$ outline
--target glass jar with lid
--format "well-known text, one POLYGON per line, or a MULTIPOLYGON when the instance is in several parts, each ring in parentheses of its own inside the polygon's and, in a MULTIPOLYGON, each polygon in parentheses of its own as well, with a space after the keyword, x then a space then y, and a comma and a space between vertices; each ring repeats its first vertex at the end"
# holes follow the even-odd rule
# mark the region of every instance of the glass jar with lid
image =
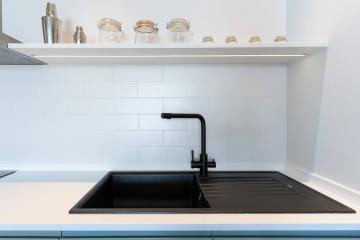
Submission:
POLYGON ((189 23, 186 19, 180 18, 174 18, 167 23, 167 28, 169 31, 168 37, 168 41, 171 43, 179 43, 190 42, 190 41, 192 37, 192 33, 190 30, 190 21, 189 23))
POLYGON ((135 35, 135 43, 157 43, 159 40, 157 23, 156 25, 153 21, 144 19, 145 20, 140 20, 136 22, 134 27, 135 35))
POLYGON ((124 33, 122 31, 121 26, 121 22, 118 21, 110 18, 103 18, 98 22, 99 32, 99 42, 102 43, 119 43, 124 41, 125 37, 124 33))

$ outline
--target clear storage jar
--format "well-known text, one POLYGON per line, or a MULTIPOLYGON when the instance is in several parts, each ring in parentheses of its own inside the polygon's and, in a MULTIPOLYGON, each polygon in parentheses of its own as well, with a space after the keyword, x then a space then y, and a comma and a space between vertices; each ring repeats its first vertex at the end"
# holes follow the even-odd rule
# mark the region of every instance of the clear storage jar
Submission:
POLYGON ((158 29, 157 24, 150 20, 141 20, 137 21, 134 27, 135 35, 135 43, 155 43, 159 42, 158 29))
POLYGON ((121 22, 115 20, 110 18, 103 18, 98 22, 99 32, 99 42, 102 43, 119 43, 124 41, 125 35, 122 31, 121 26, 121 22))
POLYGON ((186 19, 180 18, 174 18, 167 23, 167 28, 169 31, 168 38, 168 42, 173 43, 179 43, 190 42, 193 34, 190 30, 190 21, 189 23, 186 19))

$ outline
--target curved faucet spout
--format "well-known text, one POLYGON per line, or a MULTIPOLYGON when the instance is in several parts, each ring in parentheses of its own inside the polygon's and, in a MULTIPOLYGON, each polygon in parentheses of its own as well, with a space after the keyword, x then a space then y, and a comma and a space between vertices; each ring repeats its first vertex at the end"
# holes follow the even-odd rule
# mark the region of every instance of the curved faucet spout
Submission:
POLYGON ((180 118, 188 119, 189 118, 195 118, 200 120, 201 124, 201 154, 206 154, 206 124, 205 119, 202 115, 198 114, 182 113, 162 113, 161 116, 161 118, 165 119, 180 118))
POLYGON ((202 115, 198 114, 186 113, 162 113, 160 117, 164 119, 181 118, 185 119, 194 118, 199 119, 201 123, 201 149, 200 160, 195 162, 193 158, 192 163, 192 167, 195 168, 200 168, 200 175, 204 177, 207 177, 208 169, 208 167, 216 167, 215 161, 208 163, 208 158, 206 152, 206 124, 205 119, 202 115))

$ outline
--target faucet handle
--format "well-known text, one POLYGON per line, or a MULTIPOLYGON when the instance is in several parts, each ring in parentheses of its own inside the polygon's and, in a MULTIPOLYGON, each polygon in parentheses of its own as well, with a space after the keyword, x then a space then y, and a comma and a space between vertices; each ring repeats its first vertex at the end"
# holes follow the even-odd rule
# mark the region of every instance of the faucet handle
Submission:
POLYGON ((191 150, 191 168, 201 168, 202 166, 202 162, 198 161, 200 160, 195 160, 194 154, 194 150, 191 150))
POLYGON ((214 158, 212 159, 210 159, 212 160, 207 162, 207 166, 210 168, 216 168, 216 163, 214 158))

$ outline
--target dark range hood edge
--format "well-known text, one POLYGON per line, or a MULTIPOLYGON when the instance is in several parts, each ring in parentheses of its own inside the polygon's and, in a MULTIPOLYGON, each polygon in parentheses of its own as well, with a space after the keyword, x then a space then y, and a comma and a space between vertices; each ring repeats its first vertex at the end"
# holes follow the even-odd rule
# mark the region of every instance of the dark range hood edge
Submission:
POLYGON ((43 62, 13 50, 9 48, 8 49, 8 44, 11 43, 21 43, 21 42, 10 36, 2 32, 3 31, 2 26, 2 0, 0 0, 0 65, 45 65, 47 64, 43 62))

